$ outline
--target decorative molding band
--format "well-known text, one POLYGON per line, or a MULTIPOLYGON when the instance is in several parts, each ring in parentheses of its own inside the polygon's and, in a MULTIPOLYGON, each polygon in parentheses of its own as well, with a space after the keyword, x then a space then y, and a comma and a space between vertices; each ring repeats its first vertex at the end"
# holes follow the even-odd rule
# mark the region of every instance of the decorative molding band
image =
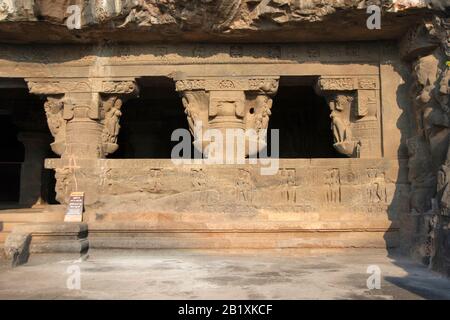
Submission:
POLYGON ((137 85, 135 81, 133 80, 110 80, 106 81, 103 81, 102 86, 101 93, 110 94, 137 94, 139 90, 137 85))
POLYGON ((30 93, 40 95, 54 95, 70 93, 91 93, 120 94, 134 94, 138 93, 138 87, 134 79, 126 78, 128 79, 106 79, 79 78, 67 79, 41 79, 31 78, 26 80, 30 93))
POLYGON ((248 78, 196 78, 180 80, 176 80, 176 90, 179 91, 201 90, 208 91, 261 91, 269 94, 277 92, 279 81, 279 77, 257 78, 250 77, 248 78))
POLYGON ((317 84, 319 91, 342 91, 365 90, 379 90, 379 80, 375 77, 326 77, 322 76, 319 79, 317 84))

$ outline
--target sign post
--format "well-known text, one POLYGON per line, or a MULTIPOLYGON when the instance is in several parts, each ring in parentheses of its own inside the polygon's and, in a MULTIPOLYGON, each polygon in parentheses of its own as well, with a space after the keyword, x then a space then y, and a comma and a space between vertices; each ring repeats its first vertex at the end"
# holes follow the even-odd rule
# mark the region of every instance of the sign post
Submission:
POLYGON ((67 222, 82 222, 83 218, 84 204, 84 192, 72 192, 70 196, 69 204, 67 210, 64 221, 67 222))

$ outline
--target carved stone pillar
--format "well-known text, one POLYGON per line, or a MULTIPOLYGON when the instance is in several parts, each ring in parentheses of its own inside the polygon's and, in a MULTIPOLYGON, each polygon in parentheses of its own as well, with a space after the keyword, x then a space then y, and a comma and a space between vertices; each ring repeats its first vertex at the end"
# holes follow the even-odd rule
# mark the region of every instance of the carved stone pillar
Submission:
POLYGON ((44 168, 44 160, 47 154, 49 138, 46 134, 37 132, 21 132, 18 136, 18 140, 23 143, 25 158, 21 167, 20 200, 20 204, 26 206, 32 206, 42 204, 44 200, 41 198, 42 180, 42 175, 44 168))
POLYGON ((120 127, 119 123, 122 103, 125 98, 135 95, 138 91, 135 81, 131 79, 119 80, 100 80, 94 79, 58 80, 27 79, 29 88, 31 93, 47 96, 45 110, 50 131, 55 139, 51 146, 54 152, 66 159, 81 159, 104 158, 118 149, 117 140, 120 127))
MULTIPOLYGON (((252 156, 265 147, 266 143, 266 131, 271 113, 272 101, 271 97, 277 92, 279 79, 275 77, 261 78, 248 78, 241 77, 237 78, 190 78, 176 79, 176 90, 180 93, 188 120, 190 129, 194 137, 194 146, 208 158, 207 148, 211 141, 199 136, 200 132, 204 133, 210 129, 215 129, 221 132, 225 138, 227 129, 239 129, 247 132, 252 129, 257 135, 246 135, 245 146, 245 156, 252 156), (258 149, 250 148, 258 143, 258 149), (249 141, 254 139, 258 141, 249 141)), ((223 148, 227 148, 225 140, 223 148)))
POLYGON ((330 116, 332 121, 331 128, 334 138, 334 146, 337 151, 349 157, 374 158, 378 158, 382 156, 382 141, 379 115, 380 109, 379 80, 375 77, 335 77, 321 76, 318 81, 316 87, 317 92, 325 97, 328 103, 331 112, 330 116))
POLYGON ((61 166, 55 169, 57 200, 61 203, 66 204, 72 191, 84 191, 86 196, 85 201, 86 205, 95 203, 98 193, 97 189, 101 182, 102 176, 100 172, 89 171, 88 164, 97 159, 104 158, 118 149, 117 140, 120 128, 121 107, 123 100, 138 94, 138 88, 134 79, 107 80, 103 79, 78 79, 74 80, 56 79, 49 80, 39 79, 26 79, 31 93, 47 96, 45 107, 49 129, 55 139, 51 146, 54 152, 62 156, 61 166))

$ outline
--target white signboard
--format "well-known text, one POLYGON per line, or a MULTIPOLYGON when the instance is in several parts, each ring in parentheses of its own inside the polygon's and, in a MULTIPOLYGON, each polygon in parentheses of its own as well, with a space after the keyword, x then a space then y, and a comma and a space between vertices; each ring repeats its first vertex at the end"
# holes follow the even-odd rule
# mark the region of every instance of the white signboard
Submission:
POLYGON ((72 192, 70 196, 69 204, 67 210, 64 221, 67 222, 82 222, 84 207, 84 192, 72 192))

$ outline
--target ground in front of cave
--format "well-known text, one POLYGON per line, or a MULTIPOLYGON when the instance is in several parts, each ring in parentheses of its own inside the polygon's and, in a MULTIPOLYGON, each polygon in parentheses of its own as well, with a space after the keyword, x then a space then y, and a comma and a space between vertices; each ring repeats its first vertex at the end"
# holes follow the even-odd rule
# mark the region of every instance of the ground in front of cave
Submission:
POLYGON ((82 261, 73 256, 58 254, 47 254, 33 255, 28 264, 13 268, 4 261, 0 267, 0 299, 450 299, 450 280, 407 258, 378 249, 313 251, 264 250, 254 251, 170 250, 91 250, 87 259, 82 261), (367 279, 372 275, 366 272, 369 266, 377 266, 381 272, 381 289, 367 289, 367 279), (73 277, 79 272, 79 290, 73 277))

